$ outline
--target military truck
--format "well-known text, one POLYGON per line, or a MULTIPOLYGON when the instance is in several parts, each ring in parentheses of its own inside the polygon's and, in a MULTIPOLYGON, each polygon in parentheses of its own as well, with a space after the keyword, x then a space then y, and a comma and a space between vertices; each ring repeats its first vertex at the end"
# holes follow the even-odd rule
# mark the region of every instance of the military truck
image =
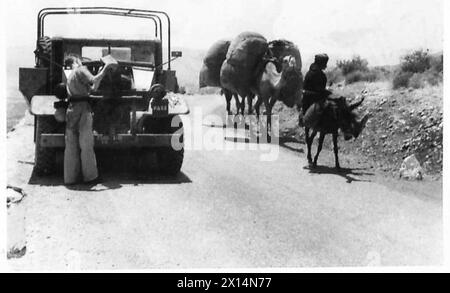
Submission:
POLYGON ((148 10, 105 7, 81 7, 77 8, 44 8, 37 14, 37 36, 34 67, 19 69, 19 88, 25 98, 34 119, 35 164, 34 171, 39 175, 49 174, 62 169, 61 165, 65 146, 65 126, 64 117, 67 98, 59 92, 72 71, 64 66, 64 61, 67 56, 74 54, 81 57, 83 63, 94 76, 103 66, 101 57, 111 55, 120 65, 102 81, 97 91, 92 93, 89 98, 93 109, 93 125, 96 154, 106 151, 127 152, 138 157, 137 162, 145 168, 149 167, 145 159, 151 153, 160 171, 167 174, 178 174, 182 165, 184 153, 182 115, 189 113, 188 105, 181 96, 176 94, 179 90, 175 71, 171 69, 171 62, 183 54, 178 51, 171 52, 171 43, 170 18, 165 12, 148 10), (117 39, 50 37, 45 35, 45 19, 50 16, 75 14, 81 18, 83 14, 138 18, 146 19, 150 22, 148 39, 117 39), (162 48, 168 48, 165 53, 162 48))

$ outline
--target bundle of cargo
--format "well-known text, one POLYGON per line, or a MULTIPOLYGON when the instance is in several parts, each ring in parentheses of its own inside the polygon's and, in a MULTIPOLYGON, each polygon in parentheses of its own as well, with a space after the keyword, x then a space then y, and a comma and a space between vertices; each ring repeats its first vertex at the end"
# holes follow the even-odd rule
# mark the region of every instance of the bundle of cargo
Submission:
POLYGON ((251 89, 255 82, 256 76, 255 72, 257 67, 262 60, 267 51, 268 45, 267 40, 260 34, 252 32, 245 32, 240 34, 231 42, 226 55, 226 59, 223 63, 220 72, 220 82, 222 87, 240 95, 241 97, 245 97, 251 94, 251 89))
POLYGON ((208 86, 219 87, 221 86, 220 81, 220 70, 223 63, 226 57, 230 44, 230 40, 219 40, 211 46, 206 55, 203 61, 203 65, 199 77, 199 84, 200 88, 208 86))

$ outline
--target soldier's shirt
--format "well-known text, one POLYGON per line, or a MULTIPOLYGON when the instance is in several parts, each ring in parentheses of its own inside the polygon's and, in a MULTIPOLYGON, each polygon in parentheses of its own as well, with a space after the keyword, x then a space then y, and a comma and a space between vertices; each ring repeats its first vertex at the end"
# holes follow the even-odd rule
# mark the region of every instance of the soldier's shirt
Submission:
POLYGON ((68 78, 67 83, 67 89, 69 97, 73 98, 89 96, 91 89, 92 84, 93 85, 94 81, 94 77, 89 71, 86 66, 81 66, 72 70, 72 71, 68 78))

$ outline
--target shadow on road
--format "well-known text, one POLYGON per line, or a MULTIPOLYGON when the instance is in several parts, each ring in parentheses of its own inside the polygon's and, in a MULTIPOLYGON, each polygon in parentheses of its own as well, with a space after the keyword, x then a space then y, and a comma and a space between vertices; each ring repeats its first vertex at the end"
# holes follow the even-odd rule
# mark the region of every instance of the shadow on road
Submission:
MULTIPOLYGON (((288 138, 280 137, 279 140, 279 145, 282 147, 298 153, 304 153, 304 150, 300 145, 298 140, 294 138, 288 138)), ((258 141, 256 136, 251 137, 231 136, 226 136, 225 135, 224 140, 236 143, 248 143, 267 144, 269 143, 266 138, 260 138, 260 141, 258 141)))
POLYGON ((300 153, 304 153, 305 152, 303 148, 299 146, 298 148, 296 147, 295 146, 299 145, 301 142, 297 139, 293 137, 280 137, 279 140, 279 145, 284 148, 288 149, 292 151, 300 153), (292 144, 296 144, 294 146, 292 144))
POLYGON ((361 179, 353 177, 354 176, 373 176, 374 174, 375 173, 365 172, 366 169, 362 168, 342 168, 338 170, 334 167, 322 166, 318 165, 320 166, 312 167, 306 166, 303 168, 309 170, 309 173, 316 174, 331 174, 340 176, 344 178, 345 178, 347 183, 352 183, 353 181, 358 182, 371 182, 371 180, 361 179))
POLYGON ((117 189, 121 188, 123 184, 132 185, 159 184, 173 184, 192 183, 192 181, 185 173, 181 172, 175 176, 169 176, 157 174, 158 173, 142 174, 125 172, 105 171, 101 173, 101 179, 99 183, 91 184, 83 184, 83 183, 71 185, 64 185, 62 174, 58 175, 38 176, 33 173, 29 180, 28 184, 32 185, 49 186, 64 186, 68 189, 72 190, 87 191, 99 191, 117 189))

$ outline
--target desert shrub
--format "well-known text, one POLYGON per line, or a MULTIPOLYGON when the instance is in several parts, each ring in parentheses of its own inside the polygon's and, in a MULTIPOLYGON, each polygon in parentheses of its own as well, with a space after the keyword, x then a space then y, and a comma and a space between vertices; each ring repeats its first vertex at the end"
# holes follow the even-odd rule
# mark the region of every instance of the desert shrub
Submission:
POLYGON ((430 62, 431 70, 438 73, 442 73, 443 71, 443 54, 439 54, 439 55, 431 57, 430 62))
POLYGON ((404 87, 408 87, 409 83, 409 79, 413 76, 414 73, 410 72, 404 72, 400 70, 394 74, 393 83, 393 88, 396 89, 404 87))
POLYGON ((423 82, 423 86, 422 87, 426 85, 427 84, 434 86, 437 85, 443 81, 443 74, 442 72, 438 72, 432 69, 430 69, 425 72, 420 74, 420 78, 421 78, 423 82))
POLYGON ((333 67, 333 68, 326 71, 327 81, 328 79, 329 84, 334 84, 339 83, 345 80, 345 78, 342 72, 342 70, 336 67, 333 67))
POLYGON ((422 88, 428 84, 431 85, 436 85, 443 81, 443 54, 435 56, 429 55, 428 51, 421 50, 417 50, 402 57, 399 70, 395 74, 393 80, 393 85, 394 89, 402 87, 408 87, 416 89, 422 88))
POLYGON ((376 75, 376 80, 391 80, 393 75, 393 72, 391 68, 386 66, 377 66, 370 70, 374 74, 376 75))
POLYGON ((348 60, 338 60, 336 64, 337 68, 341 70, 344 76, 345 76, 353 72, 358 71, 363 72, 368 71, 368 60, 364 59, 359 56, 354 56, 352 59, 348 60))
POLYGON ((438 85, 438 84, 443 82, 443 71, 439 72, 432 70, 430 70, 424 73, 424 78, 427 83, 433 86, 438 85))
POLYGON ((422 73, 415 73, 409 78, 408 83, 408 87, 416 89, 423 88, 425 85, 424 74, 422 73))
POLYGON ((402 71, 405 72, 420 73, 424 72, 430 68, 431 66, 431 57, 428 53, 428 51, 421 50, 417 50, 413 52, 402 57, 401 68, 402 71))
POLYGON ((377 73, 374 71, 358 71, 360 70, 349 73, 345 78, 347 84, 349 84, 361 81, 373 82, 377 80, 378 78, 377 73))
POLYGON ((344 79, 347 84, 349 84, 361 81, 372 82, 381 79, 381 77, 386 75, 383 70, 387 70, 381 67, 377 68, 369 68, 367 60, 362 58, 359 56, 355 56, 349 60, 339 60, 336 64, 336 68, 332 71, 330 71, 330 75, 333 79, 341 81, 344 79))

